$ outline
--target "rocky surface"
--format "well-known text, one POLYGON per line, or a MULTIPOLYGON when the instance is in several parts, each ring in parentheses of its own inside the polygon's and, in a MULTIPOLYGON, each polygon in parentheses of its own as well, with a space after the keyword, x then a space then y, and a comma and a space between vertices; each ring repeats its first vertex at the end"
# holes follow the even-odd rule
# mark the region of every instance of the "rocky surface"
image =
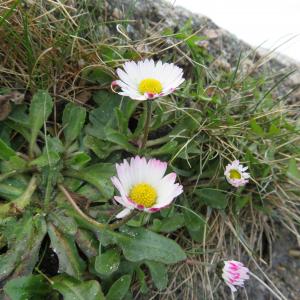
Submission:
POLYGON ((108 20, 133 20, 125 27, 128 36, 134 40, 142 38, 152 33, 162 31, 166 28, 172 28, 176 32, 190 19, 194 32, 198 31, 200 35, 205 35, 208 39, 202 43, 215 59, 215 64, 219 64, 225 68, 234 68, 236 65, 241 52, 243 57, 242 65, 249 72, 259 69, 275 74, 285 74, 290 71, 295 70, 280 86, 277 91, 280 96, 287 94, 293 89, 297 89, 289 95, 289 102, 294 103, 300 101, 300 93, 297 87, 300 86, 300 64, 289 58, 264 49, 254 49, 246 43, 227 31, 219 27, 204 15, 195 14, 181 7, 173 6, 169 3, 162 0, 148 1, 150 0, 110 0, 106 2, 108 14, 107 15, 108 20))

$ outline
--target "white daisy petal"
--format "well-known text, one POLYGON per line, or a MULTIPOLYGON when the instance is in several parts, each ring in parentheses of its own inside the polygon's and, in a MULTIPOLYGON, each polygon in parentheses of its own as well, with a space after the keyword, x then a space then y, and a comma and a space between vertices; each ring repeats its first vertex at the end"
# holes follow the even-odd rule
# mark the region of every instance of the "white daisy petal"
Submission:
POLYGON ((226 166, 224 174, 227 180, 232 186, 237 187, 243 186, 245 185, 249 182, 250 174, 246 172, 245 171, 249 168, 244 166, 240 164, 239 160, 236 160, 226 166))
POLYGON ((128 208, 123 209, 120 213, 119 212, 116 216, 116 218, 121 219, 119 218, 123 218, 127 216, 131 213, 132 210, 128 208))
MULTIPOLYGON (((176 177, 176 173, 171 173, 165 176, 164 177, 167 167, 167 163, 154 159, 149 159, 148 161, 143 157, 136 156, 129 161, 125 160, 120 164, 116 164, 117 176, 112 177, 111 179, 121 196, 115 196, 115 200, 126 208, 131 209, 137 209, 151 213, 155 212, 168 205, 179 195, 183 192, 183 187, 177 183, 175 183, 176 177)), ((151 61, 146 63, 151 64, 151 61)))
POLYGON ((184 81, 182 69, 172 63, 162 63, 161 61, 155 62, 152 60, 147 59, 143 61, 133 62, 135 61, 126 62, 123 66, 123 70, 119 68, 116 71, 120 80, 116 80, 115 83, 121 88, 120 95, 129 97, 132 99, 141 101, 149 99, 154 99, 174 92, 184 81))

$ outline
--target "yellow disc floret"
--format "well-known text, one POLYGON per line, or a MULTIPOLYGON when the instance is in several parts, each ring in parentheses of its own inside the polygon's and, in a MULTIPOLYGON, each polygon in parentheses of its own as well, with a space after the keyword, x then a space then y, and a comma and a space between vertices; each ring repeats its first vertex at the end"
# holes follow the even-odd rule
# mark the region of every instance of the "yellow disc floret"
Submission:
POLYGON ((241 175, 239 171, 234 169, 233 169, 229 171, 229 177, 232 179, 241 179, 241 175))
POLYGON ((160 94, 162 91, 163 90, 161 82, 159 80, 152 78, 145 78, 147 79, 143 79, 140 83, 138 89, 141 94, 149 93, 152 94, 160 94))
POLYGON ((129 198, 136 203, 140 205, 142 205, 147 208, 152 207, 156 202, 157 197, 157 193, 155 189, 150 185, 146 183, 139 183, 139 184, 134 185, 129 194, 129 198))

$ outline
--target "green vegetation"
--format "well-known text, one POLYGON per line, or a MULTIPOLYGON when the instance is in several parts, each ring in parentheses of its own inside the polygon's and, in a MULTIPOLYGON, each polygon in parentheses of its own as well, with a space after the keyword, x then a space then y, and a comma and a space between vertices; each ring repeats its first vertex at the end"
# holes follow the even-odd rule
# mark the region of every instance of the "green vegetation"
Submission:
MULTIPOLYGON (((299 165, 300 157, 298 105, 286 105, 287 96, 278 97, 273 92, 289 74, 278 74, 272 77, 253 71, 243 72, 243 53, 234 68, 227 70, 210 66, 214 59, 198 42, 207 39, 199 33, 195 35, 188 24, 178 32, 164 31, 159 38, 144 37, 151 48, 147 53, 139 50, 142 42, 127 40, 125 28, 115 31, 116 24, 106 21, 102 0, 89 7, 89 1, 79 1, 78 8, 51 1, 8 1, 0 6, 0 89, 0 296, 6 294, 11 300, 32 299, 76 299, 133 299, 132 295, 143 294, 147 300, 163 291, 174 300, 180 292, 184 300, 208 297, 219 283, 213 267, 206 268, 226 258, 249 260, 250 266, 263 262, 263 239, 271 244, 274 233, 273 222, 280 222, 296 235, 299 222, 300 176, 299 165), (135 155, 154 157, 168 162, 169 170, 177 173, 185 191, 170 207, 153 214, 139 213, 118 224, 114 217, 122 208, 112 200, 115 190, 110 180, 115 173, 115 163, 135 155), (140 147, 147 115, 142 103, 119 96, 111 91, 110 84, 115 78, 114 69, 126 61, 155 56, 162 60, 176 63, 184 68, 186 81, 174 94, 153 101, 149 137, 144 148, 140 147), (248 185, 239 189, 232 188, 223 177, 226 164, 238 158, 248 166, 252 179, 248 185), (171 39, 186 55, 172 47, 168 49, 167 39, 171 39), (199 281, 204 284, 200 292, 199 281), (115 35, 108 35, 109 28, 115 35)), ((119 24, 126 24, 131 20, 123 20, 119 24)))

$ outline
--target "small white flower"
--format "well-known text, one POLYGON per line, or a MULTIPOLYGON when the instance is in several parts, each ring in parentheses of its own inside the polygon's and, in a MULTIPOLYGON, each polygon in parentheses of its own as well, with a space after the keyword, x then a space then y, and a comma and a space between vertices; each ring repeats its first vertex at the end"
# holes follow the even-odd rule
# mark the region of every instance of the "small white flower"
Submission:
POLYGON ((153 99, 167 95, 171 93, 184 81, 182 69, 172 63, 162 63, 162 61, 155 62, 152 60, 145 59, 147 60, 136 62, 133 61, 127 62, 123 65, 123 70, 119 68, 116 71, 120 79, 113 82, 112 86, 118 85, 122 90, 119 94, 121 95, 130 97, 131 99, 143 101, 144 100, 153 99))
POLYGON ((248 172, 244 172, 248 169, 247 165, 246 167, 242 167, 244 166, 240 164, 239 160, 235 160, 230 164, 227 165, 225 170, 224 174, 227 180, 232 186, 237 187, 244 186, 249 181, 250 175, 248 172))
POLYGON ((131 158, 129 164, 127 160, 125 160, 120 164, 116 164, 117 176, 111 178, 112 182, 119 192, 121 196, 115 196, 114 199, 126 208, 115 217, 122 218, 126 216, 134 209, 145 211, 150 213, 155 212, 169 205, 173 200, 176 197, 183 192, 183 187, 177 183, 175 183, 176 177, 176 173, 171 173, 165 176, 164 177, 167 167, 167 163, 156 159, 151 159, 148 161, 143 157, 136 156, 135 158, 131 158))
POLYGON ((243 263, 236 261, 233 260, 229 261, 224 261, 224 265, 222 271, 222 277, 224 281, 230 288, 233 293, 237 290, 234 286, 239 286, 243 287, 244 285, 244 281, 249 279, 249 269, 242 264, 243 263))

